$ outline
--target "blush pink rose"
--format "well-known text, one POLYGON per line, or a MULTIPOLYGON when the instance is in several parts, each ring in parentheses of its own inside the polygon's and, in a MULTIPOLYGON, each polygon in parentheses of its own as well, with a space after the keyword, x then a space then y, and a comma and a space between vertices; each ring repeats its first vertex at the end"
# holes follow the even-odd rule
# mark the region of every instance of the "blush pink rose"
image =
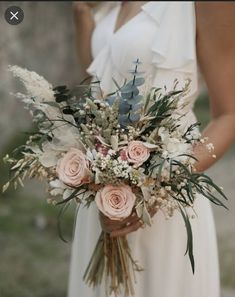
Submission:
POLYGON ((90 182, 90 178, 89 163, 82 151, 79 151, 81 150, 75 148, 71 148, 58 162, 57 164, 56 171, 59 178, 63 183, 73 187, 77 187, 83 184, 88 183, 90 182))
POLYGON ((108 217, 113 220, 121 220, 127 217, 131 214, 136 198, 135 194, 132 191, 131 187, 127 185, 120 185, 116 186, 110 185, 106 185, 106 186, 99 190, 96 195, 95 198, 96 203, 98 208, 102 213, 108 217))
POLYGON ((150 154, 150 149, 145 146, 144 146, 143 142, 139 141, 131 141, 128 145, 128 146, 123 149, 120 154, 121 154, 121 158, 124 159, 124 154, 126 160, 134 165, 134 167, 138 167, 140 166, 149 158, 150 154))

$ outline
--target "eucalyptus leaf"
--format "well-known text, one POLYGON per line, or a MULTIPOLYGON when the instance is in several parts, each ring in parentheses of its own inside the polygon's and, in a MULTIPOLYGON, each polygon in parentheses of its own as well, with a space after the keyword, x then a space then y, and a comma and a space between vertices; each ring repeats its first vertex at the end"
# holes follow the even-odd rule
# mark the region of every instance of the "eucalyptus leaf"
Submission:
POLYGON ((136 86, 140 86, 144 84, 145 80, 143 77, 136 77, 135 80, 133 79, 126 84, 125 86, 134 86, 132 85, 136 86))
POLYGON ((145 79, 142 77, 137 77, 134 82, 134 83, 136 86, 140 86, 144 84, 145 83, 145 79))
POLYGON ((117 96, 111 96, 107 98, 106 99, 106 100, 111 107, 115 101, 116 97, 117 96))
POLYGON ((121 101, 119 106, 119 110, 120 114, 125 114, 129 112, 130 110, 130 104, 129 104, 125 101, 121 101))
POLYGON ((130 118, 129 120, 128 115, 124 115, 126 114, 122 115, 119 115, 119 122, 122 127, 126 127, 130 122, 130 118))
POLYGON ((132 105, 132 111, 136 111, 142 108, 143 106, 143 104, 141 103, 139 104, 132 105))
POLYGON ((144 76, 142 75, 146 72, 141 71, 143 72, 138 72, 134 70, 129 70, 128 73, 132 74, 134 76, 139 76, 137 77, 144 76))
POLYGON ((139 65, 143 63, 138 59, 131 62, 135 65, 139 65))
POLYGON ((131 113, 129 116, 129 117, 132 122, 136 122, 140 120, 140 114, 136 113, 131 113))
POLYGON ((128 85, 123 86, 120 90, 122 94, 135 92, 139 93, 139 92, 138 88, 134 85, 130 84, 126 84, 128 85))
POLYGON ((121 93, 121 97, 124 99, 129 100, 133 98, 139 94, 139 90, 137 89, 132 92, 131 90, 131 92, 121 93))
POLYGON ((131 105, 135 105, 139 103, 139 102, 143 100, 143 96, 142 95, 138 95, 136 96, 132 97, 134 98, 128 99, 127 98, 127 102, 131 105))

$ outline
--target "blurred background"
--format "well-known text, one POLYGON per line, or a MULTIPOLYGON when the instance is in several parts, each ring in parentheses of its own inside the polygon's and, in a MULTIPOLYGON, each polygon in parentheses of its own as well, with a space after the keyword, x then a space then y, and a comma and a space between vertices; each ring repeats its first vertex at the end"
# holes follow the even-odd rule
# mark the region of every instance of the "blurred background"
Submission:
MULTIPOLYGON (((8 152, 25 141, 27 136, 24 132, 31 130, 31 119, 27 111, 23 110, 23 105, 12 96, 10 92, 23 91, 21 85, 11 77, 7 70, 7 65, 18 65, 34 71, 43 76, 54 85, 65 84, 72 87, 79 82, 81 78, 76 57, 75 40, 75 34, 73 24, 71 2, 40 2, 2 1, 0 5, 0 75, 1 79, 0 98, 0 188, 8 178, 8 169, 2 162, 2 157, 8 152), (16 26, 9 25, 4 18, 4 12, 10 5, 17 5, 23 9, 25 16, 24 21, 16 26)), ((25 188, 16 191, 12 189, 0 197, 0 297, 66 297, 74 214, 73 210, 68 211, 64 217, 62 228, 68 243, 64 243, 59 239, 57 231, 57 218, 59 209, 46 203, 46 195, 43 184, 35 181, 26 182, 25 188)), ((222 297, 235 297, 235 221, 235 160, 234 155, 235 149, 234 147, 208 171, 218 184, 224 188, 229 200, 229 212, 220 208, 214 209, 214 213, 217 230, 221 271, 222 297)), ((210 119, 208 98, 205 89, 197 100, 195 111, 203 128, 210 119)))

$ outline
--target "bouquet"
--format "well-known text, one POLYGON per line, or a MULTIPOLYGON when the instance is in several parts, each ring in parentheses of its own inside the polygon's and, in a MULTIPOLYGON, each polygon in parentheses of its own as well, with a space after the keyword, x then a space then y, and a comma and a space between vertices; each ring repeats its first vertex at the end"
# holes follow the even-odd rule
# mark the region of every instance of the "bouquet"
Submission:
MULTIPOLYGON (((197 122, 186 126, 183 120, 187 113, 185 98, 190 89, 190 81, 186 80, 184 85, 179 91, 177 79, 172 90, 162 89, 155 87, 147 88, 143 75, 138 70, 139 60, 135 60, 131 71, 132 79, 120 86, 114 79, 116 90, 104 96, 97 80, 87 84, 83 81, 75 90, 70 90, 65 86, 52 87, 46 80, 34 72, 28 71, 17 66, 10 66, 9 70, 25 84, 27 95, 19 93, 15 95, 23 101, 32 115, 35 128, 24 145, 15 149, 10 156, 6 154, 4 161, 10 164, 11 179, 2 187, 5 192, 11 183, 16 188, 18 184, 23 186, 23 182, 26 177, 43 179, 47 180, 49 197, 48 201, 56 205, 62 205, 64 210, 73 201, 88 208, 94 202, 101 214, 113 220, 121 221, 130 216, 137 215, 142 224, 151 226, 151 213, 152 209, 163 212, 167 220, 179 211, 185 223, 187 235, 186 253, 189 257, 193 272, 195 268, 193 252, 193 236, 190 221, 189 208, 193 209, 197 193, 202 194, 200 199, 208 199, 216 205, 226 207, 222 201, 223 198, 227 199, 222 190, 205 173, 197 173, 194 169, 195 159, 192 153, 193 146, 207 141, 200 136, 197 122)), ((126 236, 112 238, 108 232, 102 231, 84 275, 84 280, 91 286, 98 286, 105 278, 107 294, 118 293, 123 286, 126 296, 134 295, 135 272, 143 269, 132 256, 126 236)), ((207 142, 207 148, 213 155, 213 144, 207 142)))

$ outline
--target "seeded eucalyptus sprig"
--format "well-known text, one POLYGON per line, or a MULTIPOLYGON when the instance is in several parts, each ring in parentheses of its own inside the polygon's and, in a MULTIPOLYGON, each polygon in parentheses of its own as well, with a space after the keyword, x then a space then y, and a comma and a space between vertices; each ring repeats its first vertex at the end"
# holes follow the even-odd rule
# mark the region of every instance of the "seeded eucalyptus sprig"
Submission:
POLYGON ((119 116, 119 122, 121 126, 125 128, 128 125, 132 125, 138 122, 141 116, 140 111, 140 110, 143 106, 143 96, 139 94, 139 87, 144 84, 145 80, 141 75, 144 73, 138 71, 138 65, 142 63, 138 59, 132 63, 135 65, 135 69, 130 71, 129 72, 133 75, 133 79, 130 81, 120 89, 121 97, 120 95, 119 116))
POLYGON ((107 102, 112 106, 115 101, 119 101, 119 113, 118 120, 121 127, 125 128, 129 125, 133 125, 137 123, 140 119, 141 115, 141 110, 143 106, 143 99, 144 99, 142 95, 140 95, 139 87, 144 84, 145 80, 142 76, 143 72, 138 71, 138 67, 141 63, 138 59, 132 63, 135 65, 134 70, 130 70, 129 72, 134 78, 128 82, 125 82, 121 88, 113 78, 113 80, 117 88, 117 92, 113 93, 107 98, 107 102))

